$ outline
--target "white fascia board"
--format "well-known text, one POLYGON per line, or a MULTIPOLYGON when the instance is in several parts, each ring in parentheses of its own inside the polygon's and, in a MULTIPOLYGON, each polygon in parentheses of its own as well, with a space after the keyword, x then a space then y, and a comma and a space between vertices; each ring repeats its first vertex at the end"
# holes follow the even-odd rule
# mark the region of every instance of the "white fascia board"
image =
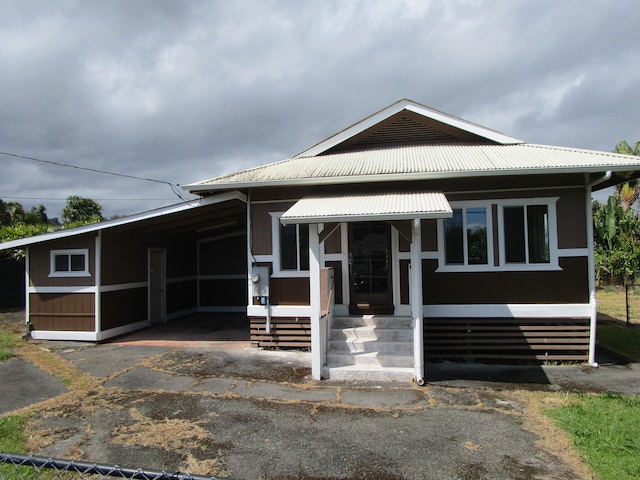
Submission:
POLYGON ((140 213, 125 217, 70 229, 53 232, 8 242, 0 243, 0 251, 15 248, 20 248, 30 245, 94 232, 149 219, 177 213, 199 207, 220 203, 231 200, 239 200, 246 203, 247 199, 246 195, 237 191, 232 191, 209 197, 206 197, 145 212, 140 213))
POLYGON ((342 216, 306 217, 288 217, 285 219, 281 219, 282 225, 293 224, 326 223, 360 222, 361 221, 387 221, 412 220, 416 218, 423 219, 433 219, 452 218, 453 211, 438 211, 436 212, 418 212, 402 213, 347 215, 342 216))

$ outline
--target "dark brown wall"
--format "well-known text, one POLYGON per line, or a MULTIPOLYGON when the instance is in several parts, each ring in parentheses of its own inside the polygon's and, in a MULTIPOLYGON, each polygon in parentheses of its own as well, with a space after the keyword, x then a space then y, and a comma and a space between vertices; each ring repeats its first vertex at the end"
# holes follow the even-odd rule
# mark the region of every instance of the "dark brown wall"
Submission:
POLYGON ((103 292, 101 302, 101 330, 105 330, 145 320, 148 318, 147 310, 148 306, 147 287, 110 292, 103 292))
POLYGON ((166 288, 166 307, 169 314, 195 308, 197 307, 197 282, 194 278, 193 280, 187 280, 167 283, 166 288))
POLYGON ((241 235, 228 237, 200 243, 200 251, 199 266, 201 275, 242 274, 246 274, 247 270, 247 260, 246 235, 241 235))
POLYGON ((200 307, 223 306, 247 306, 247 297, 248 287, 246 279, 210 279, 210 280, 200 280, 200 307))
POLYGON ((95 234, 87 234, 83 235, 61 239, 31 246, 29 248, 30 285, 34 286, 88 286, 95 285, 95 234), (50 278, 50 251, 60 249, 88 249, 89 253, 89 267, 90 277, 58 277, 50 278))
POLYGON ((113 233, 104 231, 102 241, 102 285, 109 285, 147 281, 148 277, 148 247, 143 237, 125 232, 123 233, 113 233))
POLYGON ((75 294, 44 294, 30 293, 30 321, 35 330, 89 331, 95 331, 95 299, 93 293, 75 294))
POLYGON ((262 204, 251 204, 251 250, 254 255, 268 255, 272 253, 271 216, 268 212, 286 211, 293 203, 274 203, 262 204))
POLYGON ((341 253, 341 225, 339 225, 333 231, 324 241, 324 248, 325 254, 336 254, 341 253))
POLYGON ((558 220, 558 247, 562 249, 567 248, 587 248, 587 243, 586 226, 587 222, 586 213, 586 208, 585 191, 581 189, 568 189, 562 193, 556 207, 558 220))
POLYGON ((513 303, 517 304, 538 303, 589 303, 588 262, 586 257, 559 258, 561 271, 513 272, 502 272, 436 273, 437 260, 423 260, 423 293, 424 303, 429 305, 442 304, 500 304, 513 303))
POLYGON ((309 286, 309 278, 272 278, 270 282, 270 300, 272 305, 309 305, 310 301, 309 286))

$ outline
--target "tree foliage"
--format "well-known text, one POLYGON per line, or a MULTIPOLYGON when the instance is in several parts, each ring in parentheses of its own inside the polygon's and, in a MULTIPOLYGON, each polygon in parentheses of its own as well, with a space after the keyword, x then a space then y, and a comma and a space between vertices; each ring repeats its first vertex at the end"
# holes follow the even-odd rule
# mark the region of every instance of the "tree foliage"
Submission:
MULTIPOLYGON (((606 204, 593 203, 594 243, 596 277, 598 284, 621 284, 629 281, 633 281, 640 271, 640 220, 637 212, 633 207, 637 202, 639 195, 639 187, 638 180, 633 180, 617 186, 614 195, 610 196, 606 204)), ((615 148, 614 152, 630 155, 640 155, 640 141, 631 146, 628 142, 623 140, 615 148)))
POLYGON ((67 202, 62 212, 62 220, 64 225, 72 224, 75 226, 86 224, 96 223, 104 220, 102 213, 102 208, 100 204, 89 198, 85 198, 77 196, 71 196, 67 198, 67 202))

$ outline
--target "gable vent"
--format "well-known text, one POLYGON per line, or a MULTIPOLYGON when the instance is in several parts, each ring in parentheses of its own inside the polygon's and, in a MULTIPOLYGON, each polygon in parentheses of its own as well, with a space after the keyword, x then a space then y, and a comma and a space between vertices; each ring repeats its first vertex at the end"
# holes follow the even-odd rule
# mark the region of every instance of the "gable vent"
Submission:
POLYGON ((487 140, 466 132, 447 126, 435 121, 421 121, 406 115, 392 117, 389 122, 382 123, 368 129, 346 141, 339 144, 328 150, 323 154, 363 150, 371 148, 404 145, 420 145, 474 143, 487 143, 487 140))

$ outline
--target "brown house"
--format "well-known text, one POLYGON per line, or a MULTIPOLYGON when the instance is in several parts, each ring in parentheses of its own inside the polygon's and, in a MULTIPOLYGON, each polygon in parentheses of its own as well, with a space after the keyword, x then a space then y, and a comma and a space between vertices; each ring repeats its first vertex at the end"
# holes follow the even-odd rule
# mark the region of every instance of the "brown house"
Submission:
POLYGON ((595 327, 596 317, 591 192, 640 175, 640 158, 603 152, 530 144, 408 100, 401 100, 285 161, 195 183, 183 188, 202 197, 199 201, 80 228, 2 244, 0 249, 27 247, 27 317, 36 338, 99 340, 197 312, 243 311, 251 319, 251 337, 256 346, 311 347, 313 378, 403 377, 423 381, 425 363, 441 361, 525 361, 576 360, 595 364, 595 327))

